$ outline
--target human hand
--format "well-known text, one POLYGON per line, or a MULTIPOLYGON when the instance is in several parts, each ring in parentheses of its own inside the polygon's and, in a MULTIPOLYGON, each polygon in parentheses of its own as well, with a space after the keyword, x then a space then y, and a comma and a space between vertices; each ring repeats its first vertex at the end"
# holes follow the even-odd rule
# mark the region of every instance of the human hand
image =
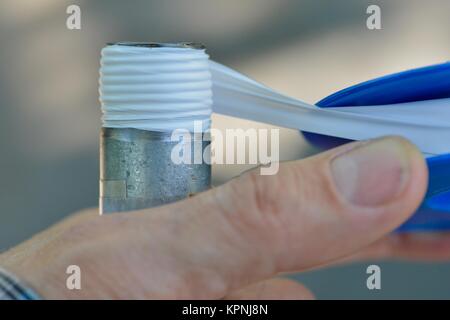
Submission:
POLYGON ((446 258, 450 256, 450 238, 446 236, 437 239, 389 234, 412 214, 421 202, 427 187, 427 170, 422 156, 418 150, 406 140, 395 136, 368 141, 352 143, 300 161, 287 162, 281 165, 278 174, 273 176, 259 176, 259 170, 248 172, 223 185, 185 200, 157 208, 100 216, 97 210, 90 210, 74 215, 18 246, 0 255, 0 265, 14 273, 32 285, 45 298, 119 298, 248 299, 300 299, 313 297, 307 289, 295 281, 274 278, 280 273, 300 271, 341 261, 365 258, 411 257, 416 258, 446 258), (66 286, 66 267, 77 264, 81 270, 82 290, 68 290, 66 286))

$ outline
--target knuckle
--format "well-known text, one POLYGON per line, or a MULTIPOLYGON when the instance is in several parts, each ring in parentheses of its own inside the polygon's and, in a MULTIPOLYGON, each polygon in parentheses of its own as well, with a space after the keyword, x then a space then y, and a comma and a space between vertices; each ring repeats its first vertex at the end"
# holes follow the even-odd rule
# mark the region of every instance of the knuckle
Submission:
POLYGON ((236 180, 237 187, 233 188, 236 196, 245 201, 245 205, 239 206, 242 208, 240 214, 241 227, 245 228, 244 232, 248 235, 257 237, 264 242, 264 238, 272 243, 268 246, 279 244, 283 239, 285 235, 284 231, 286 220, 286 207, 287 201, 283 189, 283 179, 277 175, 273 176, 260 176, 258 170, 253 170, 236 180))
POLYGON ((252 207, 254 207, 259 215, 273 215, 278 216, 282 211, 283 197, 283 193, 278 176, 260 176, 257 171, 253 171, 248 174, 248 181, 250 193, 250 199, 252 207))

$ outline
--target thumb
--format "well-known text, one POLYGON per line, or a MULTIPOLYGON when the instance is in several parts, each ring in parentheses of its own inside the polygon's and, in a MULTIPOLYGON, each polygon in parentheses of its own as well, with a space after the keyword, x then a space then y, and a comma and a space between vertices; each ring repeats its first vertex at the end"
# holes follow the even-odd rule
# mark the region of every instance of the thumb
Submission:
MULTIPOLYGON (((278 174, 271 176, 259 176, 259 170, 251 171, 226 184, 185 201, 162 207, 151 216, 148 210, 138 213, 147 221, 155 219, 159 220, 158 229, 151 231, 156 235, 162 232, 172 235, 171 240, 158 242, 162 246, 167 246, 166 254, 172 252, 171 260, 182 273, 196 274, 196 279, 215 279, 228 291, 268 278, 280 272, 296 271, 316 266, 355 252, 380 238, 397 227, 413 213, 423 198, 427 184, 427 170, 421 153, 407 140, 397 137, 387 137, 363 142, 355 142, 300 161, 287 162, 281 165, 278 174)), ((190 284, 198 286, 191 277, 190 284)), ((201 286, 208 282, 202 281, 201 286)))

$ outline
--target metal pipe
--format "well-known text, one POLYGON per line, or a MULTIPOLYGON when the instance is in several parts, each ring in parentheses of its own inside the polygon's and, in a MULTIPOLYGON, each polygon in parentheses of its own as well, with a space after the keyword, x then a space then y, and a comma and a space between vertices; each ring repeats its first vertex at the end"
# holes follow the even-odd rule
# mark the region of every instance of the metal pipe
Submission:
MULTIPOLYGON (((191 141, 171 141, 171 132, 162 132, 142 130, 130 128, 101 128, 100 140, 100 214, 107 213, 143 209, 173 202, 190 196, 209 188, 211 179, 211 166, 203 161, 199 164, 175 164, 170 157, 175 144, 188 143, 194 160, 195 145, 202 145, 202 154, 210 143, 197 134, 192 134, 191 141)), ((167 44, 120 43, 121 45, 158 46, 163 46, 167 44)), ((171 46, 187 47, 191 44, 169 44, 171 46)), ((203 48, 195 44, 192 48, 203 48)))

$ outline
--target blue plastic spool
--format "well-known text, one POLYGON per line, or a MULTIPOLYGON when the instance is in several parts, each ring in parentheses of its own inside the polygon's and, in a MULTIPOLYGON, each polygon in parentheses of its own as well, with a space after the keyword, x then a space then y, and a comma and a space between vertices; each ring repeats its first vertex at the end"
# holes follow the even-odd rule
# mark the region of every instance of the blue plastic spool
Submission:
MULTIPOLYGON (((324 108, 329 107, 380 105, 435 99, 450 98, 450 62, 441 64, 434 65, 406 71, 385 76, 364 82, 337 92, 319 101, 316 105, 324 108)), ((428 158, 427 163, 429 171, 429 183, 427 192, 424 200, 415 214, 397 230, 402 231, 439 231, 450 230, 450 153, 428 158)), ((351 140, 304 132, 305 138, 311 143, 321 149, 328 149, 351 141, 351 140)))

